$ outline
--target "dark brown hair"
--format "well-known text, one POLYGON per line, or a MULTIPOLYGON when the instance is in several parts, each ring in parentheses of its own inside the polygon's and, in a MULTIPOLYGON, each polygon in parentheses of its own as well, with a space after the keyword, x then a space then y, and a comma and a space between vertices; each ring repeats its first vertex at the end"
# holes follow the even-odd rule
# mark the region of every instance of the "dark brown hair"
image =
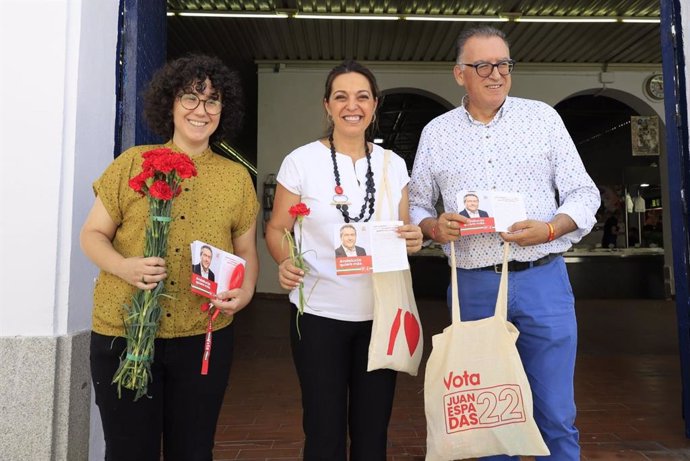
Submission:
MULTIPOLYGON (((346 60, 332 69, 329 73, 326 80, 325 86, 324 101, 328 101, 332 92, 333 82, 338 76, 345 74, 354 72, 363 75, 368 81, 371 88, 372 96, 380 103, 380 91, 377 84, 376 79, 372 72, 366 67, 354 60, 346 60)), ((367 129, 365 136, 370 138, 375 130, 375 122, 372 122, 367 129)), ((327 135, 331 135, 333 130, 333 124, 329 125, 327 135)))
POLYGON ((220 98, 223 104, 218 129, 210 136, 210 142, 214 142, 224 138, 232 139, 240 129, 244 113, 244 106, 243 95, 239 74, 229 69, 219 58, 205 55, 190 54, 169 62, 155 73, 144 95, 144 115, 148 125, 156 134, 168 138, 172 137, 174 129, 172 109, 176 98, 183 92, 204 92, 206 78, 210 81, 215 92, 220 98))

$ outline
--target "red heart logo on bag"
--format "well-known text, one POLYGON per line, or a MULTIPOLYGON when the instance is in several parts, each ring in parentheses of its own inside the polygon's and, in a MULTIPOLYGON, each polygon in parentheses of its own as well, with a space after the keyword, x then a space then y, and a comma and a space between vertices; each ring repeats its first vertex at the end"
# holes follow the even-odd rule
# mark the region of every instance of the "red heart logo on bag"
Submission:
POLYGON ((410 312, 406 310, 404 318, 404 329, 408 345, 408 348, 411 356, 413 355, 419 343, 421 329, 418 321, 414 315, 410 312))
POLYGON ((400 322, 401 313, 402 309, 398 308, 395 318, 391 326, 389 337, 389 341, 387 353, 389 356, 393 354, 395 343, 399 329, 401 321, 400 322))

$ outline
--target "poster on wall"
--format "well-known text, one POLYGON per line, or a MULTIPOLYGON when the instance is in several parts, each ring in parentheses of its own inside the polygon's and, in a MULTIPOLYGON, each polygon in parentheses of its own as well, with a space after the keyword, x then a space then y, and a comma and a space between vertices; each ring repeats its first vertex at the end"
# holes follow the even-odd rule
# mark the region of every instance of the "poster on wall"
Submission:
POLYGON ((659 156, 659 123, 658 116, 631 116, 632 156, 659 156))

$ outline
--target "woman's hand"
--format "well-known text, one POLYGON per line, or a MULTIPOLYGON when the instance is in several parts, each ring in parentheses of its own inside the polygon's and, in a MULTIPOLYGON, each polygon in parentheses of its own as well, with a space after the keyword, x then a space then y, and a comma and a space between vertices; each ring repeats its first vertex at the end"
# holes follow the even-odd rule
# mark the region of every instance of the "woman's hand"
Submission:
POLYGON ((150 290, 156 287, 157 283, 167 277, 166 261, 159 257, 130 257, 122 259, 115 275, 126 281, 128 283, 140 289, 150 290))
POLYGON ((216 298, 212 299, 212 304, 224 314, 230 316, 235 314, 248 305, 252 298, 253 294, 243 287, 234 289, 218 293, 216 298))
POLYGON ((120 278, 129 284, 139 289, 150 290, 156 287, 157 283, 167 278, 167 272, 165 260, 158 257, 125 257, 114 248, 112 242, 118 227, 111 218, 101 200, 97 197, 84 225, 81 230, 80 237, 80 242, 85 254, 102 270, 120 278))
POLYGON ((420 250, 422 246, 423 240, 423 236, 421 228, 419 226, 411 224, 406 224, 397 228, 398 235, 406 240, 406 248, 408 254, 414 253, 420 250))
POLYGON ((244 279, 240 287, 218 293, 216 297, 212 302, 224 315, 234 315, 249 304, 254 294, 258 272, 258 259, 255 236, 256 232, 256 225, 254 221, 250 228, 242 234, 232 239, 234 254, 242 258, 246 261, 244 279))
POLYGON ((288 257, 281 262, 278 267, 278 276, 280 285, 283 289, 290 290, 297 288, 303 281, 304 271, 293 264, 291 259, 288 257))
POLYGON ((278 265, 278 280, 280 285, 283 289, 290 290, 298 287, 303 280, 305 274, 303 270, 293 265, 285 247, 285 233, 289 230, 293 229, 295 220, 289 213, 290 208, 300 202, 301 197, 287 190, 282 184, 278 183, 271 218, 267 226, 265 238, 268 249, 271 255, 278 265))

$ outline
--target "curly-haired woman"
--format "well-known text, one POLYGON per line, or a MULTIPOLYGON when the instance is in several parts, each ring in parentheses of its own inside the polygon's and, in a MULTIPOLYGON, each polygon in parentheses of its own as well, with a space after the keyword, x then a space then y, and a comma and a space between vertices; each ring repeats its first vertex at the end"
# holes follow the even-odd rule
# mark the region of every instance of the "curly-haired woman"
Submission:
POLYGON ((233 344, 232 316, 249 303, 253 294, 258 270, 255 236, 255 221, 258 205, 252 181, 244 167, 212 152, 210 142, 236 134, 242 115, 242 94, 238 76, 215 57, 191 55, 170 62, 154 75, 145 95, 145 116, 151 129, 170 140, 164 146, 190 155, 199 175, 184 182, 182 192, 173 205, 174 222, 170 229, 166 259, 143 256, 145 230, 149 212, 147 199, 128 187, 128 180, 141 170, 142 153, 161 146, 135 146, 122 153, 94 183, 95 202, 81 232, 81 244, 84 252, 101 270, 95 286, 91 343, 91 368, 96 400, 103 423, 107 460, 158 461, 161 455, 161 443, 165 460, 196 461, 211 460, 216 425, 231 367, 233 344), (152 289, 163 279, 168 296, 161 301, 162 313, 155 345, 155 355, 147 397, 134 401, 133 391, 124 390, 120 399, 112 380, 126 343, 123 321, 125 310, 137 289, 152 289), (206 299, 192 293, 189 288, 192 267, 190 243, 199 240, 240 256, 247 261, 245 278, 241 288, 219 293, 213 303, 223 314, 213 322, 213 353, 207 376, 200 373, 208 315, 199 309, 206 299))

